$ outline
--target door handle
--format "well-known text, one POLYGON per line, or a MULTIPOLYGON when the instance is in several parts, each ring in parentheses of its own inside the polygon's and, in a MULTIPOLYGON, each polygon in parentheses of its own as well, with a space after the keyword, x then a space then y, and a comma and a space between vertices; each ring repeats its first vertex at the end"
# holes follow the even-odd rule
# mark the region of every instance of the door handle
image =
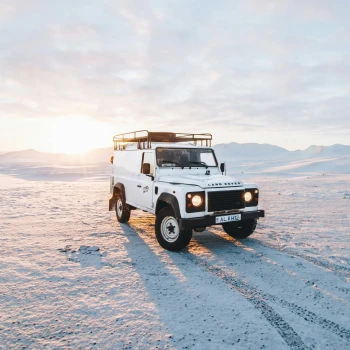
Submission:
POLYGON ((137 187, 141 188, 142 186, 141 185, 137 185, 137 187))

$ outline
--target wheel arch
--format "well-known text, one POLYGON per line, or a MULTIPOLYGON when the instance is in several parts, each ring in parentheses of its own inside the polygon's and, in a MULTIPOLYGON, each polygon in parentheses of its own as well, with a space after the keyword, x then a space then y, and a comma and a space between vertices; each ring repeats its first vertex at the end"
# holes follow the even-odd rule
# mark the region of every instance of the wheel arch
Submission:
POLYGON ((113 196, 116 196, 119 192, 122 195, 124 200, 126 199, 125 192, 125 188, 124 184, 123 184, 119 182, 117 183, 116 183, 113 189, 113 196))
POLYGON ((162 193, 159 197, 157 201, 155 214, 157 215, 163 208, 168 207, 170 206, 173 210, 177 219, 180 219, 181 217, 180 209, 179 205, 178 200, 174 195, 167 193, 162 193))
POLYGON ((109 201, 109 211, 111 211, 115 209, 116 200, 116 196, 117 194, 121 194, 124 201, 125 202, 126 202, 125 187, 122 183, 119 182, 115 184, 113 190, 113 195, 111 199, 109 201))

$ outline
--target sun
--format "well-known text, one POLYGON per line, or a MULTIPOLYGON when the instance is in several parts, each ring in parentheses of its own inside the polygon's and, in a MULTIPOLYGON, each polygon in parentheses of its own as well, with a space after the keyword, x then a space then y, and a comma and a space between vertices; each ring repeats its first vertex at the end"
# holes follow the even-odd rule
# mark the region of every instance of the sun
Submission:
POLYGON ((58 153, 77 154, 86 152, 93 148, 106 147, 111 146, 111 135, 112 133, 107 125, 93 120, 86 117, 68 117, 64 118, 58 118, 52 123, 51 136, 52 152, 58 153))

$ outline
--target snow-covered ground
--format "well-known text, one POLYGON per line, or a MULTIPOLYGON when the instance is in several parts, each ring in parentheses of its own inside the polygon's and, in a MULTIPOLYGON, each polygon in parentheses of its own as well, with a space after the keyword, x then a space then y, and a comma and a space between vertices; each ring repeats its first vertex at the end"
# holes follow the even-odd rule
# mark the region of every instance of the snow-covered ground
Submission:
POLYGON ((154 217, 142 211, 133 211, 129 224, 118 224, 114 212, 108 212, 109 183, 102 168, 82 170, 17 164, 2 166, 0 180, 0 348, 109 349, 350 349, 350 174, 324 172, 291 172, 293 167, 251 174, 242 173, 242 179, 260 184, 261 208, 266 209, 266 218, 260 220, 256 232, 247 240, 235 240, 226 235, 220 227, 212 227, 202 233, 195 233, 188 249, 180 253, 171 253, 160 248, 154 237, 154 217))

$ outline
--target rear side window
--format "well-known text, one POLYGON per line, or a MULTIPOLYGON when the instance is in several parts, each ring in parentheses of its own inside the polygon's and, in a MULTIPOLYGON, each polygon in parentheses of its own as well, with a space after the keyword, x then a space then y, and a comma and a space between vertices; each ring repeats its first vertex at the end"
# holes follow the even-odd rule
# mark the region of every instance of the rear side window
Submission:
POLYGON ((149 163, 150 165, 150 174, 153 175, 154 175, 154 153, 148 152, 144 152, 143 155, 142 160, 141 173, 142 171, 144 162, 145 163, 149 163))

